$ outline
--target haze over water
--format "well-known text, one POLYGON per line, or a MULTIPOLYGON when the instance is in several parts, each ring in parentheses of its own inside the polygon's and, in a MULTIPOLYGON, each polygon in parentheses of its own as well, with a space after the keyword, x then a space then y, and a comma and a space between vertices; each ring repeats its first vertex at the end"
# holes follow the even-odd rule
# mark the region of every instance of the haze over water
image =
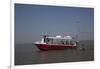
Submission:
POLYGON ((78 39, 81 40, 93 40, 94 33, 93 29, 94 31, 94 9, 92 8, 88 8, 72 7, 67 7, 53 6, 37 5, 21 4, 15 4, 15 42, 16 44, 31 43, 35 41, 40 40, 42 35, 47 34, 50 36, 63 35, 69 35, 74 36, 78 35, 78 39))
POLYGON ((36 64, 49 63, 66 62, 84 61, 93 61, 94 59, 94 9, 92 8, 88 8, 72 7, 68 7, 52 6, 38 5, 20 4, 15 4, 15 65, 21 65, 36 64), (77 38, 80 42, 81 43, 83 48, 85 48, 85 50, 75 49, 57 50, 45 51, 40 51, 33 43, 33 42, 42 40, 41 39, 41 36, 45 34, 48 34, 49 36, 64 35, 69 35, 77 37, 77 38))

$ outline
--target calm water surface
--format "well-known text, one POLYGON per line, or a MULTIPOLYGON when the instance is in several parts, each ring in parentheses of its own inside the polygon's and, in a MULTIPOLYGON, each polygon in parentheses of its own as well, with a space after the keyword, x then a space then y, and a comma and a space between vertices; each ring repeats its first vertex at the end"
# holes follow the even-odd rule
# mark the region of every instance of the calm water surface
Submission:
POLYGON ((81 41, 81 44, 84 44, 84 48, 86 48, 85 50, 75 49, 58 50, 41 51, 33 44, 15 44, 15 65, 21 65, 36 64, 51 63, 67 62, 71 62, 82 61, 93 61, 94 59, 94 42, 92 41, 81 41))

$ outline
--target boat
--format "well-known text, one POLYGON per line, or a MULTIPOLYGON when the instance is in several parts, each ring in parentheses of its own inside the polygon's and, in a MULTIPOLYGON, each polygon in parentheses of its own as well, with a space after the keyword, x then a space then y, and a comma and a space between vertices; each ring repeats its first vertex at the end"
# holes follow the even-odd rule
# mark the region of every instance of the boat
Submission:
POLYGON ((37 47, 38 49, 43 50, 55 50, 68 49, 74 49, 78 48, 78 41, 77 41, 70 36, 64 36, 58 35, 54 37, 49 37, 48 35, 44 35, 42 39, 41 40, 41 41, 34 42, 34 43, 37 47))

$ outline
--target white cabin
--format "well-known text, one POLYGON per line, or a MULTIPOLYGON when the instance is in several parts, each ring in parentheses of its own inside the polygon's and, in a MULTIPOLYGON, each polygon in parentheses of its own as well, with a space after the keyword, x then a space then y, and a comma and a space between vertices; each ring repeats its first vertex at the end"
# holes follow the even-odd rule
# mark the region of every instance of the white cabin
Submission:
POLYGON ((63 37, 59 35, 58 35, 55 37, 44 36, 39 43, 38 41, 37 43, 44 44, 57 44, 70 45, 76 46, 76 41, 71 38, 73 37, 69 36, 65 36, 63 37))

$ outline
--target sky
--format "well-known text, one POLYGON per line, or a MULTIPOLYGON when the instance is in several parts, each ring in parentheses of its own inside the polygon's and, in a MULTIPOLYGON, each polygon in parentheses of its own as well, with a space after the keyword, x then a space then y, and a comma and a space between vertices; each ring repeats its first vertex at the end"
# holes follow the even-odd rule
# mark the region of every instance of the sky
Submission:
POLYGON ((74 37, 78 36, 77 37, 77 39, 80 40, 92 40, 94 39, 93 35, 94 37, 94 9, 92 8, 73 7, 63 6, 52 6, 42 5, 26 4, 15 4, 15 42, 16 44, 25 43, 33 43, 33 42, 41 40, 41 37, 46 34, 50 35, 48 36, 64 35, 70 35, 74 37))

